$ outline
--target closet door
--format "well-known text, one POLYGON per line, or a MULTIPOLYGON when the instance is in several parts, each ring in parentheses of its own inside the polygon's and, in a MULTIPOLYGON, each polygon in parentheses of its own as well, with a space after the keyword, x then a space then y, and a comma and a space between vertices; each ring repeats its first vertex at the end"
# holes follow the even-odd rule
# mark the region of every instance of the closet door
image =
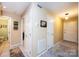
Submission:
POLYGON ((73 42, 77 42, 77 20, 73 20, 69 21, 64 21, 64 40, 73 42))

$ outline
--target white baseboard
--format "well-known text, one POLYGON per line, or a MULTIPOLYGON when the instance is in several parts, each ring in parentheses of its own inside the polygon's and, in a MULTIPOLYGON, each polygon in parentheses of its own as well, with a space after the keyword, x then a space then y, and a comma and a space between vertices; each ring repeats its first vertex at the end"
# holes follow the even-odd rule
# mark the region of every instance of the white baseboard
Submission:
POLYGON ((52 48, 58 44, 62 42, 57 42, 57 43, 52 46, 53 47, 48 48, 42 52, 42 53, 37 56, 38 57, 39 57, 45 53, 51 48, 52 48))
POLYGON ((42 52, 42 53, 37 56, 38 57, 39 57, 43 54, 47 52, 48 50, 47 49, 42 52))
POLYGON ((53 48, 53 46, 45 50, 40 54, 36 57, 39 57, 45 53, 51 48, 53 48))

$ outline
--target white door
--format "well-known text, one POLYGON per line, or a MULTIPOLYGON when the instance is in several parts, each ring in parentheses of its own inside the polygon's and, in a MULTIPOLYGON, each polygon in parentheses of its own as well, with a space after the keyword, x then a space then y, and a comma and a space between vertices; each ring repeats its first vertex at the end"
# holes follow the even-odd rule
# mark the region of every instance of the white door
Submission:
POLYGON ((64 40, 73 42, 77 42, 77 20, 73 21, 72 20, 70 21, 64 21, 64 40))
POLYGON ((54 38, 54 20, 52 19, 53 20, 49 20, 47 24, 47 47, 48 49, 54 46, 53 45, 54 40, 53 42, 54 38))

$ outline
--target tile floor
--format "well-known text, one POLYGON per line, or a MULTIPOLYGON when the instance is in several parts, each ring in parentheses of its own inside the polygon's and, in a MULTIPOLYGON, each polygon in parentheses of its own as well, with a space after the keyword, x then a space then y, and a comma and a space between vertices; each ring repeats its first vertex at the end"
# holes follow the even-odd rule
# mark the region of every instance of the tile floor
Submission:
POLYGON ((18 47, 13 49, 9 49, 10 47, 8 41, 3 41, 5 42, 1 43, 0 48, 0 57, 23 57, 28 55, 24 55, 25 51, 24 51, 23 47, 18 47))
POLYGON ((70 42, 66 41, 62 41, 62 42, 58 44, 54 47, 50 49, 45 53, 42 55, 40 56, 43 57, 74 57, 78 56, 77 51, 78 51, 77 48, 77 44, 75 43, 70 42))
MULTIPOLYGON (((77 52, 78 54, 77 45, 78 44, 66 41, 63 41, 57 44, 57 45, 52 48, 51 48, 45 53, 40 56, 41 57, 74 57, 78 56, 77 52)), ((25 52, 26 51, 23 52, 22 50, 24 49, 20 49, 23 47, 19 47, 18 49, 18 47, 11 50, 7 49, 5 49, 9 46, 5 44, 7 44, 6 40, 0 48, 0 56, 5 57, 5 56, 18 57, 24 57, 25 55, 24 56, 25 52), (17 51, 17 52, 16 53, 16 51, 17 51)), ((27 55, 27 54, 26 53, 26 55, 27 55)))
POLYGON ((4 41, 0 46, 0 57, 6 57, 10 56, 9 50, 9 46, 8 41, 4 41))
POLYGON ((10 56, 13 57, 24 57, 24 56, 20 48, 16 47, 18 48, 11 49, 10 52, 10 56))

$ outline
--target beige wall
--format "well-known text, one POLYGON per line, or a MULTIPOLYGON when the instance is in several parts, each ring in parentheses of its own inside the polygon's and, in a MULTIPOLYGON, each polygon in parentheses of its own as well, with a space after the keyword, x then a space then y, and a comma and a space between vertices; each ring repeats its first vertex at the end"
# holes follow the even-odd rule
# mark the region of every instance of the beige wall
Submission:
POLYGON ((63 22, 61 18, 57 17, 56 19, 55 17, 55 27, 54 31, 55 31, 54 41, 55 45, 56 43, 62 41, 63 39, 62 40, 63 36, 62 38, 63 34, 63 22))

